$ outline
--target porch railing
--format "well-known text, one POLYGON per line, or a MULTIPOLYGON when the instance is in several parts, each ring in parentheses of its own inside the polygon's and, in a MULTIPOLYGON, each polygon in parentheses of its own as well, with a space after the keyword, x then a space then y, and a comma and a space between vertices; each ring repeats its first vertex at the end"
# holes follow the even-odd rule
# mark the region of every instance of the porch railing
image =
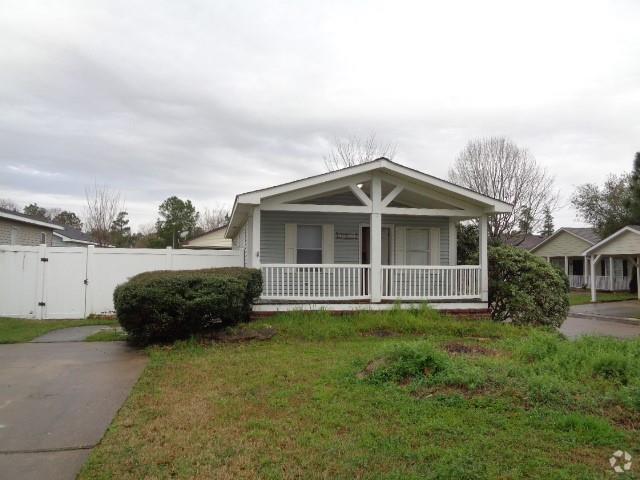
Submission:
POLYGON ((473 265, 469 266, 419 266, 386 265, 382 267, 382 299, 423 299, 436 300, 471 299, 480 298, 481 292, 480 266, 473 265))
POLYGON ((262 299, 271 300, 281 299, 286 300, 356 300, 369 298, 370 272, 370 266, 358 264, 294 264, 264 264, 261 266, 263 279, 263 288, 262 299))
MULTIPOLYGON (((569 275, 569 279, 570 287, 577 288, 590 287, 591 285, 590 276, 578 275, 569 275)), ((617 291, 620 290, 625 290, 629 288, 630 277, 626 276, 615 276, 613 279, 613 289, 617 291)), ((610 290, 611 286, 609 276, 596 276, 596 290, 610 290)))

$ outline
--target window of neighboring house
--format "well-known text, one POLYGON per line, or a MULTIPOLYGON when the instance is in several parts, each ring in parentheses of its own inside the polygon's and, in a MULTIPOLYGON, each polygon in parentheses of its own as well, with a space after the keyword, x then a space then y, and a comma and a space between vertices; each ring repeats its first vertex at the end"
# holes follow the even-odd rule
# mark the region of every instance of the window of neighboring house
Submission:
POLYGON ((628 276, 628 267, 627 260, 623 260, 622 263, 622 276, 624 277, 628 276))
POLYGON ((297 225, 297 264, 322 264, 322 225, 297 225))
POLYGON ((428 229, 414 229, 408 228, 406 231, 406 265, 426 265, 430 264, 430 238, 428 229))
POLYGON ((572 275, 576 275, 580 276, 584 275, 584 261, 581 259, 573 259, 572 262, 572 275))
POLYGON ((46 234, 45 232, 41 232, 40 243, 42 244, 46 244, 46 234))
POLYGON ((18 229, 14 227, 14 228, 11 229, 11 233, 10 244, 12 245, 16 245, 18 242, 18 229))
POLYGON ((606 276, 607 274, 607 263, 603 258, 600 262, 600 267, 601 271, 600 275, 602 276, 606 276))

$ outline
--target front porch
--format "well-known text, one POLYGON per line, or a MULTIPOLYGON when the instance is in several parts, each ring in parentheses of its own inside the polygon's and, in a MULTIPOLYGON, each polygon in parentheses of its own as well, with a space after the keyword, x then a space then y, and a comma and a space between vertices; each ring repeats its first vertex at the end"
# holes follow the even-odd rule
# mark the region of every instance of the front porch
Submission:
POLYGON ((451 310, 467 309, 486 310, 488 298, 488 263, 487 258, 488 216, 512 211, 510 205, 383 159, 264 190, 239 195, 235 205, 228 233, 234 239, 234 248, 245 248, 246 266, 262 269, 263 291, 255 311, 278 311, 284 309, 318 309, 337 310, 390 308, 397 302, 407 305, 428 304, 436 308, 451 310), (477 265, 457 265, 457 222, 472 219, 477 220, 479 235, 479 261, 477 265))

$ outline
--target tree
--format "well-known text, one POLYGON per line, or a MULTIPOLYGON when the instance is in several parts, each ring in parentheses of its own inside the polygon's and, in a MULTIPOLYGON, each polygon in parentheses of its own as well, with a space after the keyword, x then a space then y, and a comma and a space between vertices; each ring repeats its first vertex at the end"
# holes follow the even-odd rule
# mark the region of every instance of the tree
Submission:
POLYGON ((376 159, 382 157, 392 160, 395 154, 396 149, 396 145, 392 144, 379 144, 376 138, 376 134, 372 133, 368 137, 364 138, 354 135, 347 138, 336 138, 334 139, 332 148, 328 155, 324 156, 324 162, 327 170, 332 171, 368 162, 376 159))
POLYGON ((106 246, 110 244, 111 231, 111 227, 119 212, 124 210, 124 203, 121 199, 120 191, 112 190, 106 186, 95 185, 85 189, 86 205, 85 224, 93 239, 101 246, 106 246))
POLYGON ((131 242, 135 248, 163 248, 166 246, 163 240, 157 235, 156 227, 154 223, 139 226, 138 232, 132 235, 131 242))
POLYGON ((10 199, 2 198, 0 198, 0 208, 1 208, 15 212, 18 212, 18 208, 16 203, 10 199))
POLYGON ((518 221, 518 233, 524 237, 528 234, 532 232, 532 226, 534 219, 530 207, 524 207, 518 221))
POLYGON ((630 195, 627 201, 628 212, 631 223, 636 224, 640 224, 640 152, 636 152, 634 159, 633 168, 630 181, 630 195))
POLYGON ((543 208, 543 226, 541 231, 541 235, 545 238, 551 236, 554 232, 554 222, 550 207, 548 205, 543 208))
POLYGON ((578 217, 585 222, 591 224, 601 236, 606 237, 633 221, 629 206, 633 203, 632 175, 626 173, 619 175, 610 175, 605 182, 602 187, 592 183, 583 184, 577 187, 571 198, 571 203, 578 213, 578 217))
POLYGON ((471 140, 459 154, 449 172, 449 177, 452 182, 488 196, 513 204, 513 212, 509 214, 494 215, 489 218, 488 232, 491 242, 496 243, 514 233, 524 213, 529 212, 531 220, 530 230, 538 229, 542 221, 542 213, 544 206, 556 207, 558 194, 554 187, 554 180, 526 149, 521 148, 503 136, 471 140))
POLYGON ((124 211, 120 211, 117 215, 115 220, 112 222, 110 230, 111 232, 111 236, 110 243, 117 247, 131 247, 132 243, 131 229, 129 226, 128 212, 124 211))
POLYGON ((229 222, 230 210, 225 206, 217 206, 210 209, 205 207, 203 214, 199 218, 198 227, 203 231, 209 231, 221 226, 225 225, 229 222))
POLYGON ((478 264, 479 254, 479 244, 478 225, 472 222, 460 223, 457 226, 457 263, 460 265, 474 265, 478 264))
POLYGON ((61 225, 65 225, 76 229, 81 231, 83 224, 79 217, 73 212, 67 211, 66 210, 59 213, 52 218, 53 222, 61 225))
POLYGON ((50 220, 46 209, 37 205, 37 203, 32 203, 24 207, 23 212, 26 215, 46 221, 50 220))
POLYGON ((165 246, 178 246, 183 235, 186 231, 186 239, 192 237, 196 229, 199 215, 195 208, 190 200, 182 200, 176 196, 172 196, 163 201, 159 208, 159 218, 156 223, 156 228, 159 237, 163 239, 165 246))

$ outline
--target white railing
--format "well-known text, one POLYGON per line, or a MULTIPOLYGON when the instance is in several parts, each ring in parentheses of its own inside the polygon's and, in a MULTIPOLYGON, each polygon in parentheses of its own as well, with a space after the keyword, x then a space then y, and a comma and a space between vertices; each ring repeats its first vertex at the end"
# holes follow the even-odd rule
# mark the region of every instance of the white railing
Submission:
POLYGON ((469 266, 416 266, 382 265, 382 299, 467 299, 480 298, 480 266, 475 265, 469 266))
MULTIPOLYGON (((590 277, 581 275, 569 275, 570 288, 582 288, 591 286, 590 277)), ((626 290, 629 288, 630 277, 626 276, 617 276, 613 278, 613 290, 617 291, 626 290)), ((609 276, 596 276, 596 290, 610 290, 611 288, 609 276)))
POLYGON ((370 297, 369 291, 370 279, 370 266, 357 264, 298 264, 294 265, 284 264, 264 264, 261 266, 263 281, 263 290, 261 298, 267 300, 351 300, 366 299, 370 297))

